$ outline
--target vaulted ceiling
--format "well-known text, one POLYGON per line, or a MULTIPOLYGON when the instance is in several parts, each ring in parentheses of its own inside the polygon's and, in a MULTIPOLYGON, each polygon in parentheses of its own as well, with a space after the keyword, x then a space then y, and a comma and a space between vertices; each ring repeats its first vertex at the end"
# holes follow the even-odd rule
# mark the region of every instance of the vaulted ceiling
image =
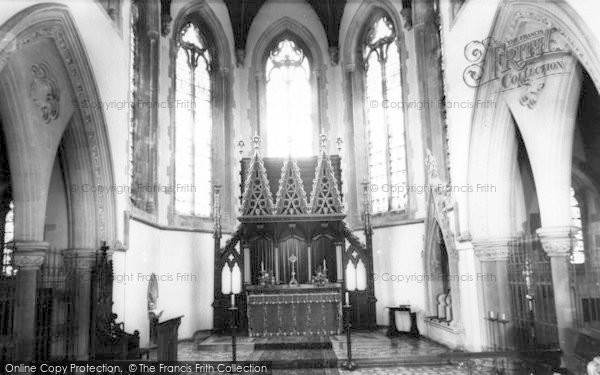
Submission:
MULTIPOLYGON (((238 64, 243 64, 245 49, 249 30, 253 20, 267 0, 225 0, 230 16, 234 34, 236 52, 238 64)), ((339 30, 341 18, 347 0, 307 0, 317 14, 326 31, 332 63, 337 64, 337 53, 339 45, 339 30)))

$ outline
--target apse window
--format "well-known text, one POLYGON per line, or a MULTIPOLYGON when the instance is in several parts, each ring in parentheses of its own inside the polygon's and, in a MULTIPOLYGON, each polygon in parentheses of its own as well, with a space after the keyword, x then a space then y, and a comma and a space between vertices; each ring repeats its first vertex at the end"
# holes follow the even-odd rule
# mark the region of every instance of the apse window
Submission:
POLYGON ((313 127, 312 116, 312 102, 310 72, 310 63, 303 50, 297 43, 289 39, 283 39, 270 51, 266 63, 266 84, 267 128, 266 136, 267 144, 267 155, 275 157, 285 157, 289 155, 297 157, 313 155, 312 132, 313 127))
POLYGON ((192 23, 188 23, 180 30, 176 59, 175 106, 176 110, 175 139, 175 209, 179 214, 205 217, 209 217, 211 213, 212 191, 212 98, 211 55, 207 45, 198 27, 192 23))
POLYGON ((387 16, 379 16, 366 31, 363 49, 366 118, 367 123, 368 161, 368 170, 370 185, 378 187, 371 189, 372 208, 374 213, 381 213, 391 211, 400 211, 406 209, 407 199, 406 189, 407 179, 404 113, 398 105, 390 105, 390 103, 400 104, 403 100, 400 58, 396 32, 392 23, 387 16))

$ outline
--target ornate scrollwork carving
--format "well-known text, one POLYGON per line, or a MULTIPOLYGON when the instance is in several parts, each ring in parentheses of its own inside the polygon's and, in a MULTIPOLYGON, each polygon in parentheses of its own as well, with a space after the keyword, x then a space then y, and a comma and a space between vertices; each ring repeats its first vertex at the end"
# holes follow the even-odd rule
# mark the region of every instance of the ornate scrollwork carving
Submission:
POLYGON ((573 248, 575 228, 570 226, 563 227, 544 227, 540 228, 536 231, 539 237, 543 247, 549 257, 558 257, 570 255, 573 248))
POLYGON ((489 261, 500 261, 507 260, 509 256, 509 247, 510 238, 500 238, 498 239, 489 240, 481 241, 473 241, 474 250, 475 254, 482 262, 489 261))
POLYGON ((454 208, 454 201, 451 195, 451 187, 449 183, 442 181, 439 174, 436 161, 431 151, 427 148, 427 155, 425 160, 428 176, 429 188, 431 192, 431 199, 433 199, 434 212, 443 234, 445 243, 446 243, 449 257, 457 257, 458 253, 454 244, 454 232, 451 227, 448 212, 454 208))
POLYGON ((31 69, 33 77, 30 87, 30 96, 34 104, 40 109, 42 119, 45 123, 49 123, 59 117, 59 112, 60 90, 55 78, 50 73, 49 66, 44 62, 32 66, 31 69))
POLYGON ((19 269, 33 269, 35 270, 40 269, 44 262, 45 255, 41 254, 25 254, 16 252, 13 256, 13 264, 19 269))
POLYGON ((337 46, 330 46, 328 50, 330 59, 330 62, 331 66, 337 66, 339 63, 339 47, 337 46))
POLYGON ((524 92, 519 99, 519 103, 523 106, 525 106, 530 109, 533 109, 536 105, 538 101, 539 96, 545 86, 545 81, 546 80, 542 79, 534 82, 528 82, 524 88, 524 92))

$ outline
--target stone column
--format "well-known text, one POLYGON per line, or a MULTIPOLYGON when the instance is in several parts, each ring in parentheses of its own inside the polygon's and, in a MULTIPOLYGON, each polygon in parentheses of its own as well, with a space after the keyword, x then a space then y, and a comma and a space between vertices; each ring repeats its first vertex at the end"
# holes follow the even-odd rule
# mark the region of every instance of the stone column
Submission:
POLYGON ((63 253, 65 263, 71 276, 67 281, 73 283, 72 288, 74 299, 73 303, 75 307, 75 319, 77 328, 76 335, 76 356, 77 360, 85 360, 89 359, 90 339, 91 335, 90 330, 91 320, 91 281, 92 271, 96 257, 96 251, 93 249, 66 249, 63 253))
POLYGON ((575 319, 575 309, 572 303, 569 282, 569 258, 572 248, 574 228, 570 226, 563 226, 559 227, 543 227, 538 229, 537 233, 541 241, 543 248, 551 259, 551 268, 554 294, 554 298, 560 347, 565 353, 569 353, 574 348, 574 344, 569 341, 568 330, 574 327, 575 319))
MULTIPOLYGON (((511 301, 510 290, 508 280, 508 271, 507 267, 509 252, 509 246, 510 238, 506 237, 502 238, 498 238, 475 241, 473 243, 475 254, 480 262, 480 267, 476 274, 472 276, 477 285, 478 293, 481 298, 480 305, 485 316, 481 316, 483 327, 486 327, 487 336, 487 347, 493 348, 494 344, 488 330, 489 322, 485 319, 489 311, 494 311, 497 315, 504 314, 509 321, 511 320, 511 301)), ((496 338, 497 350, 505 343, 504 338, 499 338, 497 331, 495 334, 496 338)))
POLYGON ((16 336, 16 358, 22 361, 30 361, 34 359, 36 328, 36 310, 38 277, 39 271, 44 261, 49 244, 45 242, 36 242, 32 241, 22 242, 14 242, 14 249, 13 262, 18 269, 17 278, 17 288, 14 332, 16 336))

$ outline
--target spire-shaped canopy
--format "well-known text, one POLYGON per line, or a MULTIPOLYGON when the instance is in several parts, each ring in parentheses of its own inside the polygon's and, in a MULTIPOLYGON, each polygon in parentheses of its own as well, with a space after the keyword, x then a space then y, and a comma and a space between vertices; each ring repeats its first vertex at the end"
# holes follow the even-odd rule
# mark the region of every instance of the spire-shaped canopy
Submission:
POLYGON ((269 183, 261 154, 259 148, 261 138, 257 135, 252 138, 254 148, 254 152, 245 182, 245 186, 242 203, 241 212, 241 216, 257 216, 272 215, 274 206, 271 193, 269 187, 269 183))
POLYGON ((311 214, 341 214, 343 210, 336 178, 332 167, 330 158, 327 152, 327 136, 321 133, 320 140, 320 152, 315 173, 315 177, 313 181, 313 187, 311 197, 310 210, 311 214))
POLYGON ((279 185, 276 201, 276 215, 289 215, 308 214, 308 208, 307 201, 299 169, 295 160, 290 156, 283 165, 279 185))

